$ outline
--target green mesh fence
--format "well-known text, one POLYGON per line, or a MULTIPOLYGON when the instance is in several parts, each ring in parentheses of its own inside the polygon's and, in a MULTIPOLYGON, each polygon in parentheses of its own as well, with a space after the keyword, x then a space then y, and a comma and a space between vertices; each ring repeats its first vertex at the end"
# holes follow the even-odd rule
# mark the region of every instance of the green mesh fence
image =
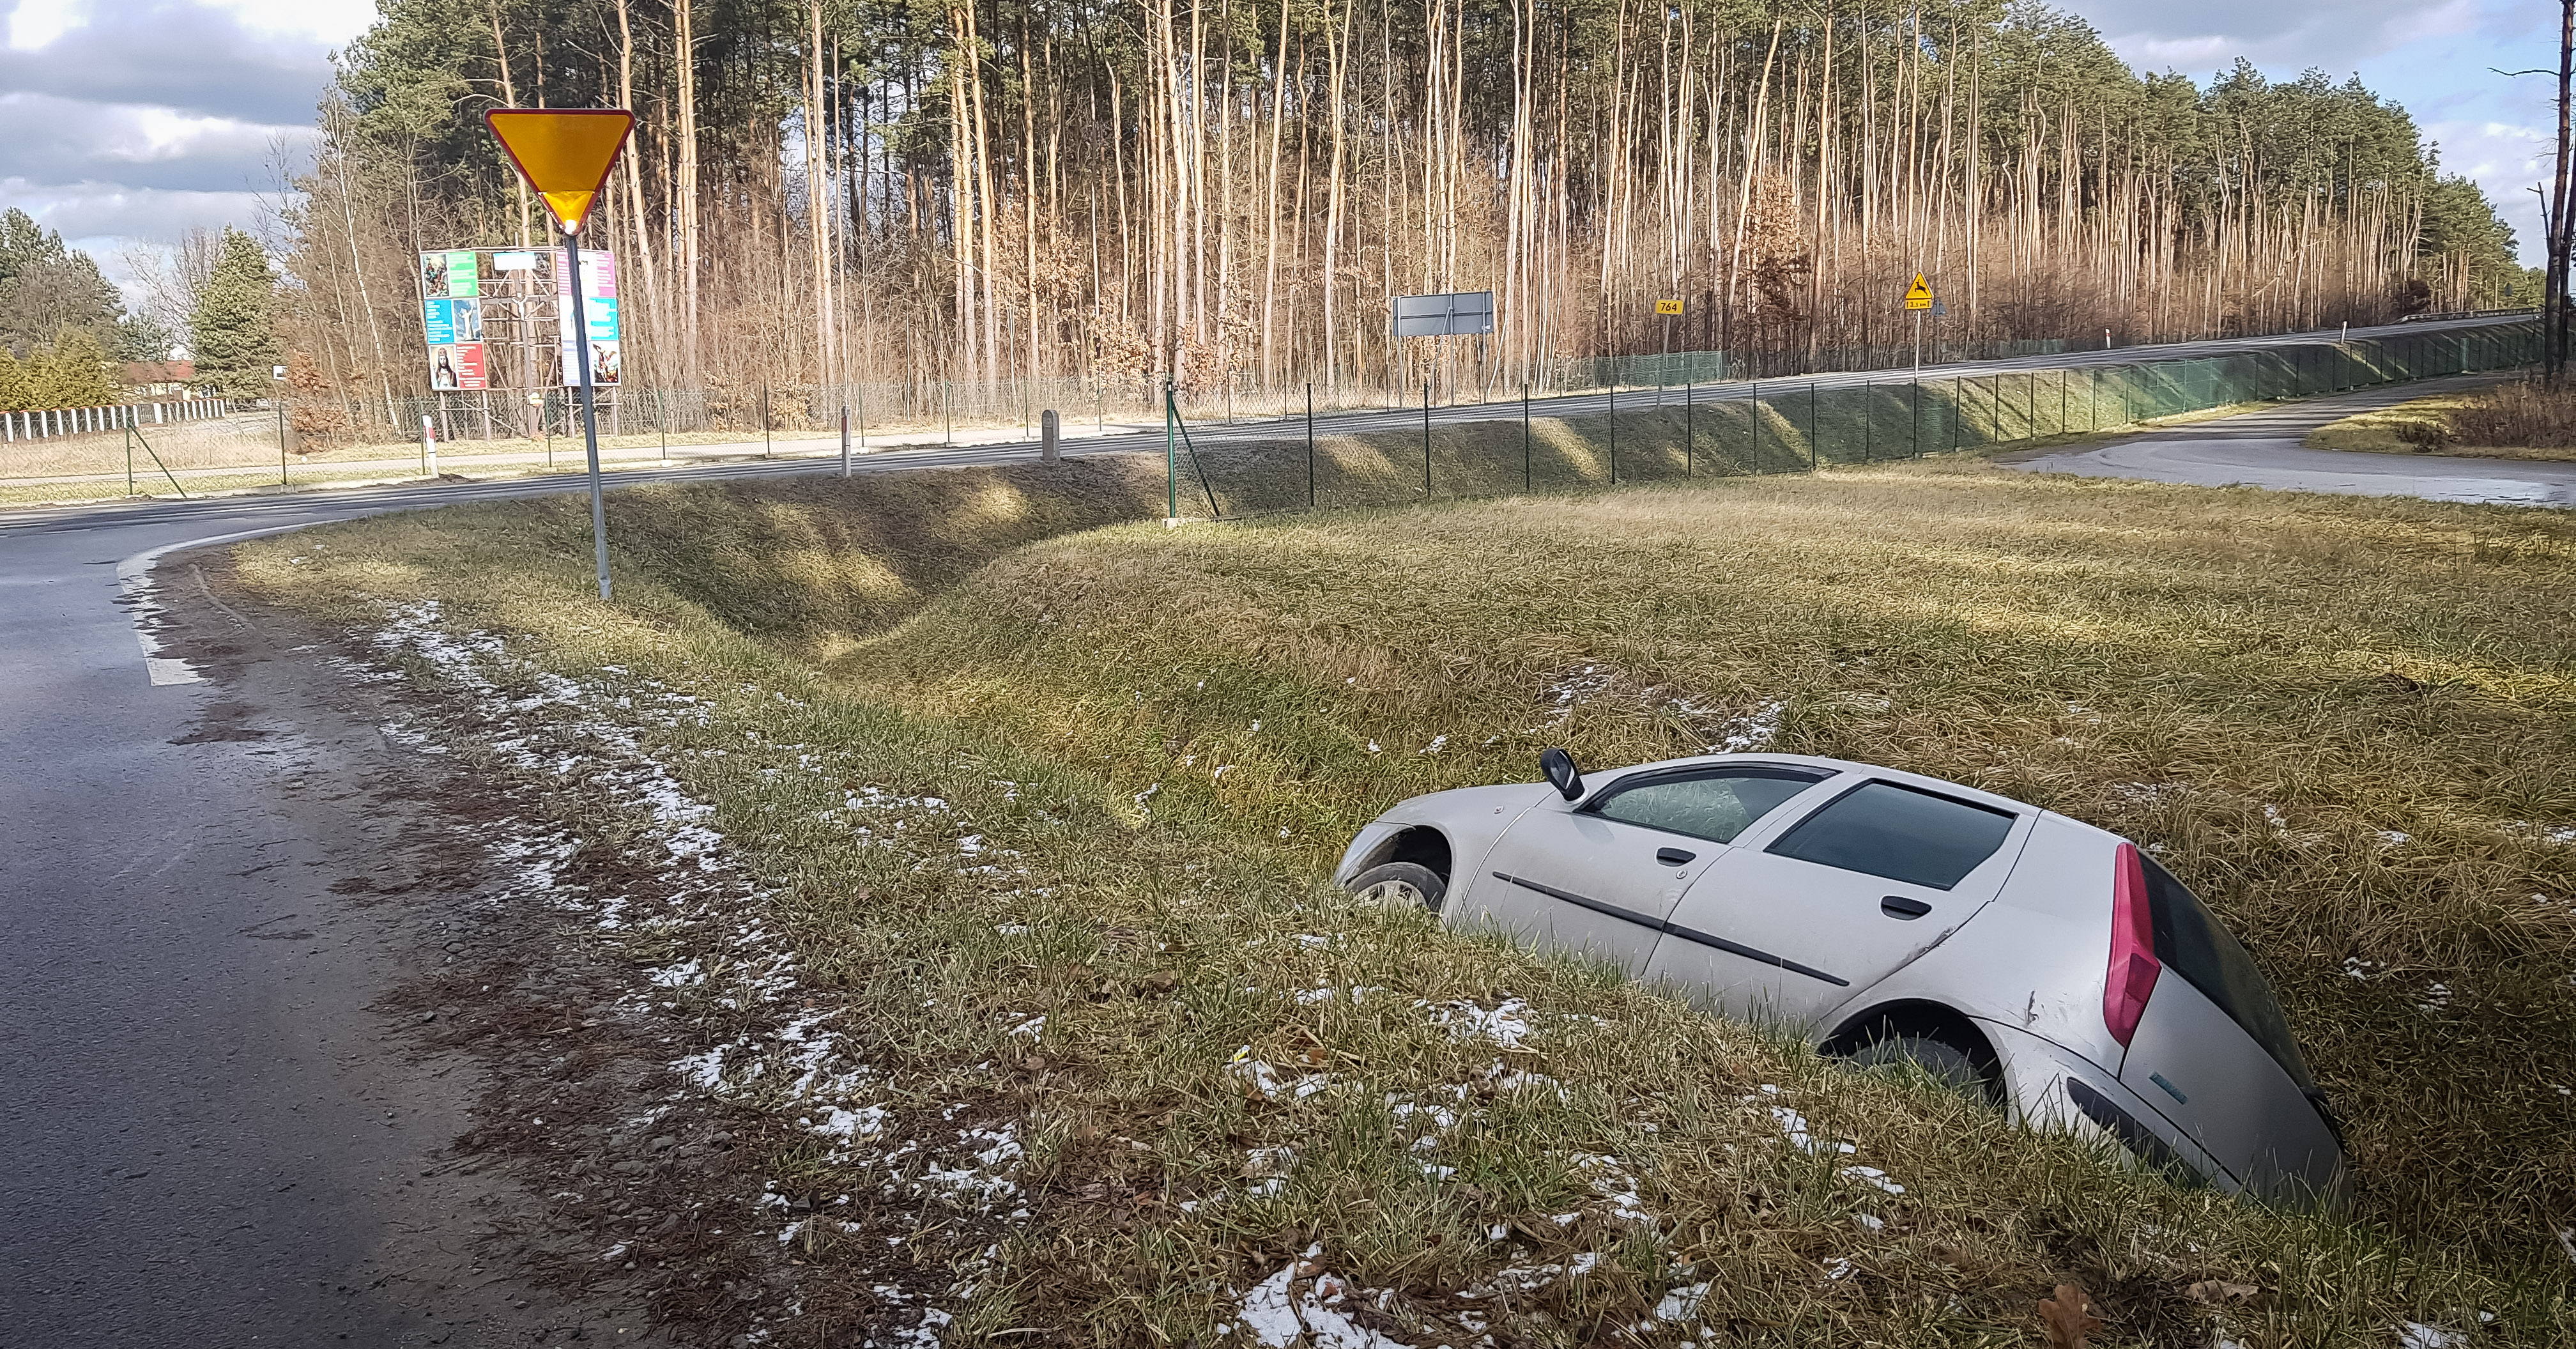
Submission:
MULTIPOLYGON (((2526 323, 2335 342, 2285 340, 2224 356, 1898 379, 1861 374, 1809 379, 1636 388, 1580 399, 1353 414, 1226 423, 1173 418, 1175 496, 1183 513, 1228 517, 1307 507, 1343 507, 1572 489, 1626 482, 1791 472, 2084 435, 2224 407, 2526 365, 2539 358, 2539 325, 2526 323)), ((1715 361, 1674 356, 1672 376, 1706 378, 1715 361)))

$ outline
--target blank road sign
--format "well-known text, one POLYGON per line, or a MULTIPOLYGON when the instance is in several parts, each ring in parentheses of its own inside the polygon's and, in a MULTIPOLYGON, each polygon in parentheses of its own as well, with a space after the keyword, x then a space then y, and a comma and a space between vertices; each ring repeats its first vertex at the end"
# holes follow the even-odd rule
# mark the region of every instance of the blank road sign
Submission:
POLYGON ((1395 304, 1394 324, 1396 337, 1491 334, 1494 330, 1494 308, 1492 291, 1397 297, 1395 304))

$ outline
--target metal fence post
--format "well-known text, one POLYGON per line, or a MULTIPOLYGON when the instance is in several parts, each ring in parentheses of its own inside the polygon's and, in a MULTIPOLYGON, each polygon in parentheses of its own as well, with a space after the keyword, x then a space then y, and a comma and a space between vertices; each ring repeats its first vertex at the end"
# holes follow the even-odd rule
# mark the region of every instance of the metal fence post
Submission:
POLYGON ((1685 478, 1695 477, 1695 410, 1693 385, 1689 382, 1686 371, 1685 384, 1685 478))
POLYGON ((849 408, 845 405, 840 408, 840 475, 845 480, 851 476, 851 429, 849 408))
POLYGON ((1313 427, 1313 386, 1311 380, 1305 384, 1305 446, 1310 510, 1317 505, 1316 463, 1313 427))
MULTIPOLYGON (((1177 414, 1173 381, 1167 376, 1165 391, 1167 458, 1167 524, 1177 521, 1177 496, 1176 473, 1177 445, 1177 414)), ((946 381, 943 381, 943 400, 945 396, 946 381)))
POLYGON ((288 426, 286 409, 282 397, 277 404, 280 457, 280 487, 288 486, 288 426))
POLYGON ((1522 404, 1524 431, 1524 492, 1529 492, 1532 487, 1532 459, 1529 385, 1525 379, 1523 386, 1522 404))
POLYGON ((1810 414, 1808 432, 1808 453, 1811 471, 1818 467, 1817 420, 1817 389, 1815 383, 1810 381, 1810 414))
POLYGON ((771 431, 770 387, 765 380, 762 387, 760 404, 763 434, 763 458, 769 458, 772 452, 771 431))
POLYGON ((129 429, 125 437, 125 461, 128 489, 127 496, 135 495, 133 458, 134 438, 133 430, 129 429))
POLYGON ((1432 492, 1431 431, 1431 384, 1427 380, 1423 385, 1423 489, 1427 498, 1432 492))
POLYGON ((1616 418, 1615 403, 1617 389, 1615 379, 1609 391, 1607 407, 1609 468, 1609 483, 1615 486, 1617 478, 1616 441, 1616 418))

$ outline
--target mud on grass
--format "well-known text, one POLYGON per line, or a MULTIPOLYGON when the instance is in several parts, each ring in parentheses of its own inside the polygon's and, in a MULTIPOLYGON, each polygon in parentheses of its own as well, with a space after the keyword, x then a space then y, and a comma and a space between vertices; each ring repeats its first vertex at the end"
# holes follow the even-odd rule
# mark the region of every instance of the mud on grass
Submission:
MULTIPOLYGON (((622 494, 620 604, 585 600, 587 539, 559 502, 416 514, 244 546, 245 583, 371 634, 420 687, 472 698, 493 780, 558 796, 567 838, 629 840, 665 879, 716 866, 732 887, 658 916, 644 875, 585 891, 628 901, 594 939, 627 968, 625 998, 673 1026, 639 1089, 676 1118, 729 1121, 726 1161, 672 1170, 698 1222, 740 1244, 679 1253, 670 1277, 709 1299, 668 1306, 788 1345, 933 1332, 955 1343, 1249 1343, 1265 1307, 1306 1326, 1356 1324, 1406 1343, 2037 1343, 2033 1302, 2060 1281, 2091 1288, 2114 1345, 2387 1343, 2404 1320, 2483 1330, 2481 1343, 2553 1343, 2572 1333, 2555 1249, 2445 1240, 2443 1201, 2385 1208, 2357 1226, 2275 1215, 2129 1173, 2075 1139, 2030 1137, 1938 1090, 1852 1074, 1604 975, 1339 902, 1318 875, 1355 820, 1407 790, 1522 777, 1538 743, 1567 739, 1602 761, 1727 738, 1876 755, 2072 804, 2223 867, 2292 857, 2220 745, 2253 732, 2218 711, 2264 687, 2222 657, 2305 651, 2266 616, 2317 569, 2444 553, 2479 530, 2554 566, 2560 545, 2503 515, 2135 494, 1928 470, 1187 530, 1116 528, 1006 552, 999 523, 983 570, 905 595, 855 585, 785 609, 721 582, 688 537, 728 540, 730 576, 758 578, 777 539, 828 572, 918 576, 958 545, 873 535, 873 484, 693 489, 687 533, 656 533, 646 494, 622 494), (2098 647, 2134 570, 2137 585, 2261 620, 2181 625, 2201 673, 2098 647), (2060 680, 2121 665, 2155 691, 2081 703, 2060 680), (1675 638, 1725 616, 1768 637, 1693 648, 1675 638), (2124 817, 2114 787, 2182 780, 2124 817), (2217 1308, 2188 1293, 2212 1279, 2258 1290, 2217 1308), (1895 536, 1911 539, 1905 585, 1882 574, 1895 536), (688 806, 633 793, 648 770, 688 806), (556 740, 531 740, 528 718, 561 715, 556 740)), ((906 491, 994 501, 1055 491, 1031 471, 913 475, 906 491)), ((2421 643, 2384 659, 2424 688, 2469 675, 2421 643)), ((2342 837, 2353 827, 2293 795, 2284 829, 2342 837)), ((2394 744, 2441 717, 2401 701, 2370 739, 2394 744)), ((2277 971, 2319 954, 2265 943, 2277 971)))

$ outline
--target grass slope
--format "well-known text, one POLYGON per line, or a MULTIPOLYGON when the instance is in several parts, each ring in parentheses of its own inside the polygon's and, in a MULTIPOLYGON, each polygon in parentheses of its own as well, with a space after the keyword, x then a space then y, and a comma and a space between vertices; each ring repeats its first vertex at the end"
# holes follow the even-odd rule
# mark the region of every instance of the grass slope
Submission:
MULTIPOLYGON (((2448 426, 2450 417, 2480 401, 2486 391, 2473 389, 2445 393, 2414 399, 2331 422, 2308 434, 2303 443, 2307 448, 2393 454, 2424 453, 2399 437, 2399 428, 2412 424, 2448 426)), ((2576 448, 2557 446, 2530 446, 2458 444, 2444 446, 2439 452, 2446 455, 2550 461, 2576 460, 2576 448)))
MULTIPOLYGON (((624 573, 616 610, 586 601, 585 520, 563 500, 412 514, 243 546, 249 585, 356 624, 434 597, 450 625, 503 634, 531 668, 703 695, 707 718, 636 732, 767 883, 827 1006, 868 1028, 890 1117, 915 1130, 970 1094, 1019 1120, 1027 1209, 950 1342, 1015 1342, 1018 1326, 1100 1343, 1201 1337, 1285 1259, 1385 1292, 1389 1334, 1465 1346, 1481 1322, 1504 1341, 2032 1343, 2031 1300, 2064 1277, 2095 1289, 2115 1343, 2206 1344, 2214 1313, 2184 1290, 2212 1278, 2264 1290, 2217 1315, 2246 1346, 2384 1341, 2403 1318, 2464 1324, 2492 1310, 2494 1340, 2548 1344, 2573 1333, 2555 1227, 2576 1205, 2573 1085, 2576 773, 2567 683, 2572 523, 2543 513, 2025 478, 1953 463, 1195 526, 1097 524, 1161 511, 1154 475, 1108 465, 633 492, 612 499, 624 573), (1733 740, 1879 760, 2029 798, 2151 842, 2255 947, 2350 1124, 2363 1193, 2357 1226, 2272 1215, 2114 1170, 2070 1140, 2025 1137, 1936 1093, 1860 1077, 1571 963, 1336 906, 1317 879, 1356 823, 1410 792, 1526 777, 1545 743, 1609 765, 1733 740), (942 798, 854 841, 840 800, 942 798), (1248 1091, 1238 1058, 1325 1083, 1312 1097, 1248 1091), (1534 1030, 1511 1046, 1459 1030, 1514 999, 1534 1030), (1793 1106, 1851 1158, 1790 1147, 1773 1110, 1793 1106), (1897 1196, 1843 1173, 1861 1163, 1901 1179, 1897 1196), (1707 1286, 1687 1316, 1663 1298, 1707 1286)), ((737 1106, 768 1113, 780 1190, 867 1192, 904 1154, 837 1159, 784 1122, 806 1103, 744 1092, 737 1106)), ((810 1244, 811 1308, 880 1274, 873 1236, 810 1244)))

